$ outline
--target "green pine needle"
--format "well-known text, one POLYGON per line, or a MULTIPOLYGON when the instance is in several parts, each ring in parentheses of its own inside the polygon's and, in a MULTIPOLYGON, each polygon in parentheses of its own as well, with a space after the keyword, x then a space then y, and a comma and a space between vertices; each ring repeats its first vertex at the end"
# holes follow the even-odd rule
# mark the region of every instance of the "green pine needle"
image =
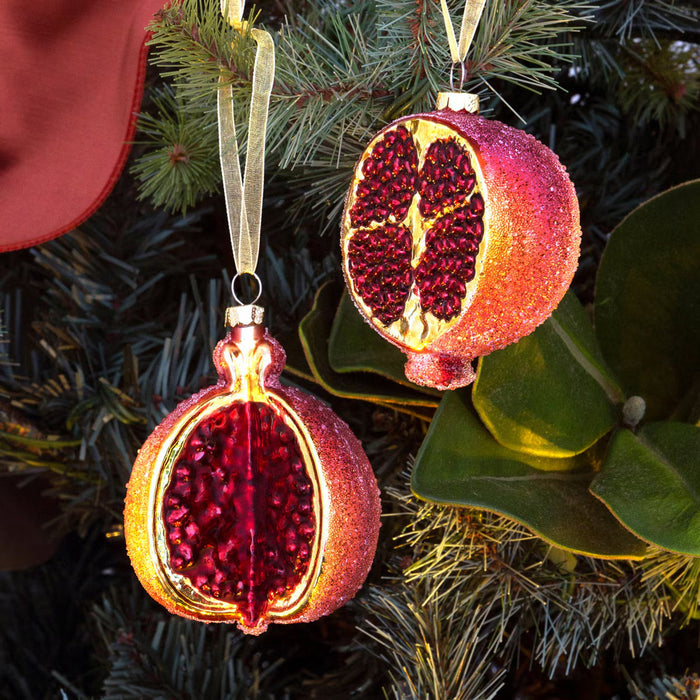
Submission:
POLYGON ((685 591, 698 583, 696 568, 673 575, 679 558, 656 559, 656 569, 649 569, 643 562, 603 560, 569 554, 551 547, 511 519, 485 512, 420 502, 403 490, 392 490, 391 495, 408 522, 397 538, 396 573, 385 585, 373 588, 367 607, 372 616, 362 629, 380 646, 377 652, 397 669, 396 684, 411 697, 457 697, 455 689, 467 685, 471 690, 464 697, 487 697, 501 674, 479 664, 466 640, 478 640, 485 658, 500 658, 503 672, 523 649, 528 648, 532 661, 552 676, 563 666, 567 674, 580 665, 593 666, 605 650, 627 648, 635 656, 662 642, 664 630, 672 625, 670 619, 675 600, 667 583, 685 581, 685 591), (437 663, 450 658, 452 663, 437 663))
POLYGON ((131 172, 139 183, 139 199, 149 199, 157 207, 173 212, 179 211, 184 214, 204 195, 210 195, 220 190, 221 176, 218 155, 218 137, 216 126, 209 113, 191 113, 168 87, 153 92, 152 99, 154 112, 139 115, 139 142, 147 147, 147 152, 137 158, 131 168, 131 172))
POLYGON ((642 562, 644 570, 644 578, 657 588, 663 588, 670 592, 672 599, 672 610, 682 613, 685 624, 694 620, 700 619, 700 557, 694 557, 665 550, 658 549, 642 562))

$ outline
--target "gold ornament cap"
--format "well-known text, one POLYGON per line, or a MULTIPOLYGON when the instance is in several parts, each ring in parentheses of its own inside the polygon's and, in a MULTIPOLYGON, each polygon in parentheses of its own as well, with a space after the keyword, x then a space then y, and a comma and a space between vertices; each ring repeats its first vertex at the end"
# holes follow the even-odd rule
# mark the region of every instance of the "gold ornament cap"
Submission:
POLYGON ((234 328, 238 326, 245 326, 262 325, 264 316, 264 308, 253 304, 247 304, 238 306, 228 307, 225 312, 225 324, 227 327, 234 328))
POLYGON ((436 106, 438 110, 445 109, 449 109, 453 111, 465 111, 476 114, 479 114, 479 99, 478 95, 470 93, 439 92, 437 96, 436 106))

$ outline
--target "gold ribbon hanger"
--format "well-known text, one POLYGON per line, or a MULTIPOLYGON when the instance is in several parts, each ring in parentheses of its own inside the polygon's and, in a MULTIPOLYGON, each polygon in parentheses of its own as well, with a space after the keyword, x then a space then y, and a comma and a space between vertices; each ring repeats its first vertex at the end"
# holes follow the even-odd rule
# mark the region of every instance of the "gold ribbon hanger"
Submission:
MULTIPOLYGON (((219 138, 219 146, 224 192, 231 243, 236 270, 232 285, 233 298, 241 304, 233 288, 236 278, 243 274, 254 275, 259 287, 256 302, 261 292, 260 281, 255 272, 258 261, 264 180, 265 139, 270 97, 274 79, 275 65, 274 43, 269 33, 259 29, 252 29, 251 33, 257 45, 252 84, 252 92, 244 177, 241 172, 234 117, 232 85, 223 85, 222 76, 217 98, 219 138)), ((221 0, 221 10, 223 15, 232 26, 240 31, 244 30, 243 13, 244 0, 221 0)))
POLYGON ((453 67, 459 63, 461 67, 460 91, 464 82, 465 77, 464 62, 483 12, 486 0, 465 0, 464 8, 458 42, 456 37, 446 0, 441 0, 441 7, 447 35, 453 67))

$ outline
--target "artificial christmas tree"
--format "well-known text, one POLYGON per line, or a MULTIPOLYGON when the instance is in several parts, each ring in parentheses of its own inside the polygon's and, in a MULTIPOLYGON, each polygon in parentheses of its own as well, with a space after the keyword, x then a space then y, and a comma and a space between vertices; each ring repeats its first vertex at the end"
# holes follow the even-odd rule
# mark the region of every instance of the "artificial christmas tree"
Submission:
MULTIPOLYGON (((80 230, 28 252, 7 254, 3 271, 2 398, 12 405, 0 433, 4 470, 30 478, 42 473, 62 511, 53 528, 65 533, 59 552, 42 567, 3 574, 2 687, 9 697, 237 697, 583 697, 654 697, 663 691, 692 697, 697 661, 698 558, 691 483, 697 414, 697 246, 696 183, 673 189, 620 223, 637 204, 697 175, 697 30, 691 6, 654 0, 620 3, 488 2, 465 64, 464 90, 480 94, 484 115, 531 132, 557 154, 576 184, 583 231, 580 265, 571 289, 585 306, 595 302, 596 328, 573 296, 531 336, 482 360, 474 389, 441 393, 406 386, 400 352, 374 335, 342 293, 337 233, 354 166, 375 134, 397 118, 432 110, 436 93, 449 87, 450 58, 439 1, 382 0, 339 6, 303 1, 266 6, 242 34, 226 26, 218 3, 188 1, 162 10, 153 26, 152 57, 164 75, 150 77, 145 118, 130 170, 101 211, 80 230), (210 362, 230 284, 223 205, 207 195, 216 187, 216 91, 222 71, 232 86, 236 110, 245 115, 252 78, 254 42, 248 29, 264 24, 275 37, 278 75, 271 93, 263 238, 260 267, 269 326, 288 351, 284 382, 309 388, 331 404, 362 441, 384 493, 385 520, 369 585, 351 605, 312 624, 274 628, 251 640, 228 628, 172 618, 135 586, 125 553, 121 513, 124 490, 138 446, 178 401, 212 383, 210 362), (628 399, 643 396, 647 412, 632 426, 628 399), (655 520, 679 506, 689 519, 655 520), (152 210, 148 197, 178 214, 152 210), (610 237, 595 291, 598 262, 610 237), (411 495, 405 470, 414 467, 411 495)), ((449 3, 456 18, 463 3, 449 3)))

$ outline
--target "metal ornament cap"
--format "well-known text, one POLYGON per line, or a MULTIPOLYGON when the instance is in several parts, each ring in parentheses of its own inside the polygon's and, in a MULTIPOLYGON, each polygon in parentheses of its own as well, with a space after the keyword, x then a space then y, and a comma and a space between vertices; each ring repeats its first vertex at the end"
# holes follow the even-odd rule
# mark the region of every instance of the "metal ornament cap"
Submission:
MULTIPOLYGON (((220 380, 177 406, 152 433, 138 453, 127 488, 124 529, 128 554, 138 578, 150 595, 172 613, 200 621, 236 623, 243 632, 258 635, 272 623, 309 622, 331 612, 352 598, 365 580, 374 556, 380 523, 380 499, 375 477, 361 445, 345 423, 317 398, 278 382, 287 357, 279 343, 261 326, 236 326, 217 344, 213 357, 220 380), (187 507, 205 512, 212 508, 223 510, 213 526, 216 532, 226 531, 252 538, 249 545, 234 540, 200 547, 198 567, 208 575, 204 584, 182 564, 178 533, 192 527, 192 521, 179 522, 181 503, 172 504, 169 499, 191 488, 200 490, 187 507), (195 479, 181 475, 188 469, 187 460, 203 460, 198 451, 188 459, 198 434, 221 415, 242 415, 254 409, 255 417, 241 429, 244 444, 237 442, 236 431, 221 434, 220 443, 229 446, 213 457, 212 472, 225 471, 227 460, 243 460, 245 469, 213 490, 216 473, 195 479), (285 533, 297 523, 309 522, 308 510, 313 512, 313 527, 307 525, 307 539, 298 546, 308 548, 305 565, 295 569, 295 583, 288 591, 272 587, 256 591, 268 553, 263 542, 298 542, 284 539, 285 533), (283 443, 297 451, 290 469, 303 470, 307 510, 285 506, 284 522, 275 520, 261 505, 275 498, 273 481, 262 483, 262 496, 250 474, 272 469, 276 454, 285 449, 283 443), (226 583, 221 563, 231 550, 244 557, 250 552, 250 570, 237 585, 251 588, 241 597, 222 595, 216 587, 231 584, 236 594, 235 579, 226 583), (266 420, 276 427, 271 439, 276 441, 256 462, 254 450, 246 451, 246 446, 260 445, 261 422, 266 420), (217 569, 202 569, 205 558, 220 557, 217 569), (250 492, 251 509, 243 508, 246 492, 250 492), (202 494, 203 484, 211 491, 202 494)), ((299 486, 290 470, 288 480, 290 493, 299 486)), ((294 499, 285 491, 287 505, 294 499)))
POLYGON ((228 307, 225 312, 225 325, 230 328, 238 326, 262 325, 264 318, 264 308, 253 304, 248 304, 228 307))
POLYGON ((440 92, 437 95, 436 104, 437 110, 448 109, 455 111, 464 111, 478 115, 480 104, 479 96, 471 93, 440 92))

